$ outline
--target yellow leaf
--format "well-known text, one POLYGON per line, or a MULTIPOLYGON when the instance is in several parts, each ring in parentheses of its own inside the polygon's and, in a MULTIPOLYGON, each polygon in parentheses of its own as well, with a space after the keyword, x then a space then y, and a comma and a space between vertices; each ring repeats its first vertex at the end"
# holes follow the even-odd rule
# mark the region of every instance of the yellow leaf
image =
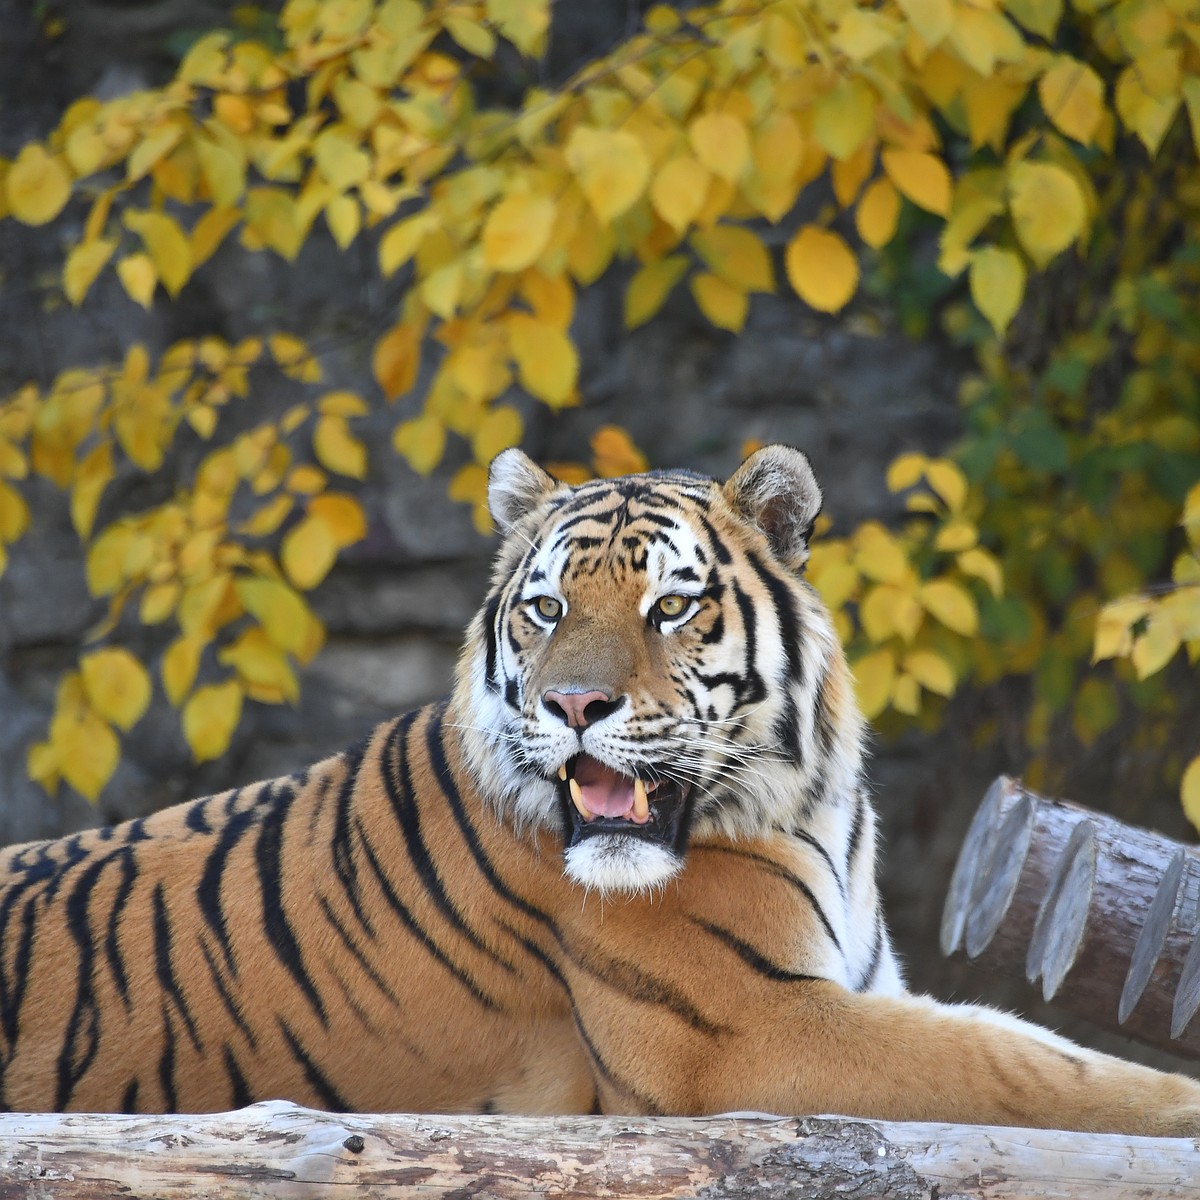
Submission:
POLYGON ((481 241, 485 263, 494 270, 512 272, 520 271, 536 262, 548 243, 555 219, 556 206, 550 198, 527 193, 517 193, 505 197, 493 208, 483 228, 481 241))
POLYGON ((911 568, 902 548, 891 533, 877 522, 869 521, 861 525, 854 535, 854 561, 857 568, 862 574, 873 580, 890 583, 903 583, 909 578, 911 568))
POLYGON ((90 537, 98 505, 103 492, 115 474, 113 463, 111 442, 106 440, 93 448, 78 466, 72 483, 71 502, 71 516, 74 527, 82 538, 90 537))
POLYGON ((176 579, 149 585, 143 593, 139 611, 140 620, 147 625, 157 624, 167 619, 173 612, 182 594, 182 586, 176 579))
POLYGON ((486 0, 486 11, 489 20, 494 23, 504 37, 510 40, 526 57, 540 57, 543 52, 550 19, 548 0, 486 0))
POLYGON ((294 504, 293 498, 281 493, 237 527, 239 532, 250 537, 267 537, 274 533, 290 513, 294 504))
POLYGON ((294 590, 281 580, 243 577, 235 581, 236 594, 247 611, 257 619, 272 642, 304 661, 314 641, 314 626, 320 631, 320 624, 302 599, 294 590))
POLYGON ((484 467, 476 463, 467 463, 454 474, 448 486, 449 499, 459 502, 478 504, 487 501, 488 473, 484 467))
POLYGON ((287 480, 287 488, 294 493, 305 495, 313 495, 323 490, 328 479, 321 470, 310 464, 301 464, 293 469, 289 474, 287 480))
POLYGON ((358 479, 365 479, 367 468, 367 453, 364 444, 351 434, 345 418, 336 416, 321 416, 316 423, 313 435, 313 448, 319 461, 330 471, 358 479))
POLYGON ((443 422, 431 414, 425 414, 401 423, 396 428, 393 435, 393 445, 396 451, 404 457, 418 474, 426 477, 441 462, 445 449, 446 431, 443 422))
POLYGON ((231 666, 237 671, 240 683, 249 697, 266 703, 278 703, 285 699, 293 703, 299 698, 299 687, 294 671, 284 655, 265 635, 261 629, 253 628, 244 632, 233 644, 222 649, 217 656, 222 665, 231 666))
POLYGON ((1019 161, 1010 168, 1008 178, 1010 210, 1016 232, 1022 246, 1039 267, 1043 267, 1060 252, 1073 243, 1083 230, 1086 218, 1086 207, 1077 182, 1065 169, 1054 164, 1019 161))
POLYGON ((935 48, 950 31, 954 22, 954 7, 953 0, 899 0, 900 7, 908 19, 911 26, 930 48, 935 48))
POLYGON ((390 226, 380 241, 379 250, 380 268, 384 275, 389 277, 416 254, 425 238, 440 227, 438 220, 431 212, 420 212, 390 226))
POLYGON ((244 693, 236 680, 229 680, 224 683, 204 686, 196 690, 183 709, 182 718, 183 731, 196 763, 216 759, 227 750, 241 715, 244 693))
POLYGON ((523 426, 520 415, 512 406, 498 405, 489 409, 472 438, 472 449, 476 461, 482 464, 490 463, 501 451, 519 443, 523 426))
POLYGON ((990 77, 998 62, 1019 60, 1026 52, 1025 42, 1017 30, 999 11, 987 11, 967 5, 956 5, 954 26, 949 37, 958 55, 981 75, 990 77))
POLYGON ((773 270, 769 253, 760 238, 748 229, 730 225, 719 225, 692 235, 691 243, 711 272, 733 288, 743 292, 773 292, 775 287, 773 270))
POLYGON ((857 260, 842 238, 837 233, 812 225, 805 225, 786 247, 785 262, 788 278, 795 292, 813 308, 823 312, 836 312, 843 308, 853 296, 858 284, 859 272, 857 260))
POLYGON ((844 159, 855 153, 875 130, 876 95, 867 84, 856 77, 851 79, 840 79, 833 89, 820 97, 814 107, 813 131, 821 145, 836 159, 844 159))
POLYGON ((574 315, 575 303, 575 291, 565 274, 547 275, 535 270, 525 272, 521 280, 521 292, 529 304, 535 317, 540 321, 565 331, 569 329, 574 315))
POLYGON ((593 467, 597 476, 603 478, 615 478, 623 475, 643 473, 649 469, 648 460, 632 441, 627 431, 617 425, 607 425, 597 430, 590 440, 593 457, 593 467))
POLYGON ((194 684, 205 643, 200 637, 183 634, 172 642, 164 653, 160 669, 165 691, 170 703, 177 709, 194 684))
POLYGON ((124 257, 118 262, 116 270, 119 278, 127 293, 144 308, 150 308, 157 281, 157 274, 149 256, 141 251, 124 257))
POLYGON ((50 154, 39 144, 31 144, 24 147, 10 166, 3 179, 10 215, 27 225, 42 225, 54 219, 66 205, 71 193, 71 174, 58 156, 50 154))
POLYGON ((337 547, 341 549, 360 541, 367 533, 366 518, 361 505, 352 497, 343 493, 324 493, 313 497, 308 506, 309 515, 323 522, 329 529, 337 547))
POLYGON ((671 159, 659 169, 650 185, 650 199, 656 211, 678 233, 682 233, 700 212, 707 194, 710 177, 709 171, 690 155, 684 154, 671 159))
POLYGON ((1180 646, 1179 631, 1174 621, 1160 609, 1152 610, 1145 632, 1135 639, 1130 657, 1139 679, 1144 679, 1162 669, 1174 656, 1180 646))
POLYGON ((953 668, 942 656, 932 651, 924 650, 913 650, 906 655, 903 663, 904 669, 926 689, 947 697, 954 693, 956 680, 953 668))
POLYGON ((1099 75, 1088 65, 1063 54, 1055 59, 1054 63, 1039 81, 1038 88, 1042 108, 1056 127, 1068 136, 1086 145, 1090 144, 1104 116, 1104 85, 1099 75))
POLYGON ((406 323, 399 323, 378 340, 373 355, 373 372, 386 398, 390 401, 408 393, 415 384, 420 362, 421 334, 419 330, 406 323))
POLYGON ((612 131, 579 126, 572 133, 566 147, 566 159, 592 209, 601 223, 607 224, 628 210, 642 195, 650 178, 650 162, 638 138, 627 131, 612 131))
POLYGON ((1137 134, 1151 155, 1156 154, 1180 104, 1180 95, 1176 90, 1163 95, 1156 94, 1153 81, 1139 62, 1135 62, 1125 69, 1118 79, 1115 91, 1115 106, 1124 124, 1137 134))
POLYGON ((495 34, 484 25, 448 11, 444 19, 446 29, 457 43, 470 54, 483 59, 490 59, 495 52, 496 44, 495 34))
POLYGON ((635 273, 628 286, 625 297, 624 313, 626 328, 635 329, 657 314, 671 291, 688 268, 688 259, 682 255, 672 255, 647 263, 635 273))
POLYGON ((508 320, 510 347, 517 366, 521 384, 529 393, 553 407, 560 407, 570 402, 574 394, 578 376, 579 362, 577 351, 567 333, 523 314, 515 313, 508 320))
POLYGON ((132 182, 143 177, 181 141, 185 128, 180 124, 172 124, 165 125, 148 135, 137 144, 127 161, 127 179, 132 182))
POLYGON ((322 415, 347 418, 367 415, 370 410, 366 402, 357 393, 346 390, 338 390, 325 393, 318 401, 318 410, 322 415))
POLYGON ((894 493, 915 486, 923 477, 928 460, 926 456, 918 453, 907 453, 896 458, 888 467, 886 478, 887 488, 894 493))
POLYGON ((22 496, 15 488, 0 479, 0 545, 14 542, 24 534, 30 524, 30 515, 28 505, 22 496))
POLYGON ((190 276, 192 271, 191 248, 189 240, 177 223, 164 213, 129 211, 124 216, 124 223, 142 238, 159 278, 172 296, 176 296, 190 276))
POLYGON ((978 539, 978 531, 974 523, 962 516, 955 516, 945 523, 937 533, 934 543, 934 549, 945 552, 964 552, 974 546, 978 539))
POLYGON ((865 716, 870 719, 881 713, 891 697, 896 670, 895 657, 890 649, 880 649, 857 660, 853 665, 859 704, 865 716))
POLYGON ((368 177, 371 164, 370 156, 363 150, 356 137, 352 136, 343 129, 334 127, 325 130, 315 138, 312 147, 314 161, 321 174, 331 185, 339 190, 344 190, 360 183, 368 177))
POLYGON ((110 725, 83 702, 72 704, 65 709, 61 705, 50 725, 50 742, 56 755, 59 769, 65 781, 91 801, 95 801, 117 767, 120 755, 119 742, 110 725))
POLYGON ((192 230, 190 241, 190 247, 193 269, 197 268, 208 260, 240 219, 240 215, 235 208, 210 208, 197 221, 192 230))
POLYGON ((1200 829, 1200 755, 1192 760, 1184 772, 1181 783, 1181 799, 1185 814, 1196 829, 1200 829))
POLYGON ((832 41, 835 46, 853 61, 862 62, 896 41, 900 29, 891 18, 859 8, 850 8, 843 13, 832 41))
POLYGON ((857 232, 864 242, 877 250, 890 242, 896 230, 900 208, 899 194, 890 180, 882 177, 873 181, 864 192, 858 202, 855 215, 857 232))
POLYGON ((151 696, 151 684, 147 671, 133 654, 121 647, 109 647, 91 653, 83 657, 80 664, 84 689, 91 707, 102 717, 126 731, 130 730, 147 710, 151 696))
POLYGON ((56 792, 61 776, 58 753, 52 742, 48 740, 31 745, 27 758, 27 772, 31 780, 38 783, 52 795, 56 792))
POLYGON ((893 687, 891 699, 892 707, 898 712, 911 716, 917 715, 920 710, 920 690, 918 682, 912 675, 906 672, 899 672, 896 677, 893 687))
POLYGON ((916 205, 943 217, 949 214, 952 192, 951 178, 945 163, 936 155, 920 151, 897 149, 884 149, 881 156, 885 171, 898 190, 916 205))
POLYGON ((969 281, 971 296, 976 306, 989 322, 998 336, 1002 336, 1019 309, 1023 298, 1026 278, 1024 265, 1018 255, 1011 251, 993 246, 988 246, 972 252, 969 281))
POLYGON ((201 136, 193 139, 192 143, 198 159, 203 179, 216 206, 232 208, 237 205, 245 188, 246 166, 245 160, 224 137, 214 140, 201 136))
POLYGON ((954 463, 945 459, 934 459, 927 462, 924 472, 926 481, 952 512, 959 512, 967 499, 969 487, 967 480, 961 469, 954 463))
POLYGON ((697 117, 690 124, 688 130, 690 142, 701 165, 713 174, 732 183, 739 179, 750 163, 750 140, 745 124, 732 114, 712 112, 697 117))
POLYGON ((948 628, 965 636, 974 636, 978 631, 978 612, 973 598, 962 586, 947 580, 933 580, 922 585, 919 594, 920 601, 928 612, 948 628))
POLYGON ((330 527, 321 520, 308 516, 295 525, 284 537, 281 548, 281 560, 288 577, 294 585, 302 590, 310 590, 318 585, 326 576, 336 560, 337 548, 330 527))
POLYGON ((956 564, 964 573, 984 581, 996 597, 1003 593, 1003 570, 997 559, 989 552, 979 547, 974 547, 959 554, 956 564))
POLYGON ((109 239, 98 239, 77 244, 68 254, 63 273, 63 285, 65 294, 72 304, 79 305, 99 273, 108 262, 116 248, 116 241, 109 239))
POLYGON ((326 222, 337 245, 343 250, 347 249, 357 236, 361 227, 361 210, 358 202, 352 195, 340 194, 331 198, 325 206, 325 214, 326 222))
POLYGON ((740 332, 744 324, 748 310, 748 295, 712 273, 703 272, 692 275, 691 290, 700 309, 713 325, 735 332, 740 332))

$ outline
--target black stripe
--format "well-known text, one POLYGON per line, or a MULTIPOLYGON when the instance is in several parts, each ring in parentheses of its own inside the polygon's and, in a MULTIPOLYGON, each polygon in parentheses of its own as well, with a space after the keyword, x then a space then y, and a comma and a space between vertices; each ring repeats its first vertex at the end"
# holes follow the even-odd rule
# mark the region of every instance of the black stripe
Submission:
POLYGON ((175 1084, 175 1034, 167 1004, 162 1005, 163 1031, 163 1046, 159 1061, 159 1079, 164 1095, 164 1112, 169 1113, 177 1111, 177 1098, 175 1084))
POLYGON ((224 1061, 231 1088, 231 1108, 236 1109, 244 1107, 253 1102, 252 1094, 241 1071, 231 1047, 227 1043, 224 1048, 224 1061))
POLYGON ((783 982, 809 982, 822 981, 822 977, 794 972, 782 967, 768 959, 752 946, 725 928, 697 917, 692 917, 691 921, 729 947, 748 965, 758 973, 774 981, 783 982))
POLYGON ((856 796, 856 807, 848 840, 846 857, 848 878, 853 875, 855 862, 859 850, 865 817, 865 802, 862 793, 858 792, 856 796))
POLYGON ((399 999, 374 969, 330 905, 326 896, 321 896, 319 903, 328 922, 334 929, 345 948, 352 955, 369 979, 382 994, 395 1006, 399 1006, 399 999))
POLYGON ((178 986, 171 960, 171 947, 172 935, 162 881, 155 886, 152 896, 152 909, 153 935, 156 977, 165 995, 174 1005, 183 1020, 191 1042, 197 1052, 203 1052, 203 1047, 200 1040, 184 994, 178 986))
POLYGON ((374 939, 375 933, 363 905, 359 891, 357 868, 352 851, 351 828, 352 803, 362 765, 369 743, 368 737, 343 753, 342 761, 346 774, 338 793, 331 845, 331 858, 336 876, 359 924, 369 938, 374 939))
POLYGON ((485 686, 492 691, 498 690, 497 660, 498 645, 495 626, 496 618, 500 603, 500 594, 496 593, 487 599, 482 616, 483 632, 485 647, 485 686))
POLYGON ((232 976, 236 979, 238 970, 220 897, 221 885, 227 860, 240 841, 259 818, 253 807, 236 812, 230 810, 239 792, 233 792, 226 806, 227 816, 216 845, 208 856, 197 890, 197 902, 206 922, 215 936, 224 956, 226 966, 232 976))
POLYGON ((490 1010, 500 1010, 500 1004, 480 988, 464 969, 454 963, 421 926, 393 888, 389 878, 379 862, 360 823, 358 827, 359 840, 367 860, 391 909, 398 915, 404 924, 434 958, 445 967, 460 984, 484 1007, 490 1010))
POLYGON ((138 867, 132 851, 126 846, 121 848, 117 856, 121 859, 122 877, 109 908, 104 946, 105 954, 116 989, 127 1011, 131 1011, 131 1000, 119 943, 119 927, 121 918, 138 874, 138 867))
POLYGON ((395 724, 389 735, 383 754, 383 775, 386 790, 403 835, 410 859, 428 895, 448 922, 475 947, 510 974, 516 969, 484 942, 473 928, 468 926, 446 891, 422 832, 420 812, 416 803, 407 750, 407 738, 416 715, 412 712, 395 724), (400 779, 395 778, 398 767, 400 779))
POLYGON ((139 1086, 138 1078, 131 1079, 123 1095, 119 1111, 126 1114, 132 1114, 137 1112, 137 1098, 139 1086))
POLYGON ((226 1010, 237 1027, 244 1035, 251 1049, 256 1049, 256 1040, 238 1005, 229 992, 223 979, 218 966, 203 939, 198 936, 197 941, 210 972, 213 982, 226 1010))
POLYGON ((884 940, 882 915, 877 908, 872 947, 868 963, 859 981, 854 986, 853 990, 857 992, 863 992, 868 990, 874 982, 880 965, 884 940))
POLYGON ((279 1027, 293 1056, 303 1069, 305 1078, 317 1094, 325 1108, 331 1111, 344 1112, 351 1111, 352 1107, 342 1096, 306 1052, 301 1044, 288 1026, 282 1019, 278 1019, 279 1027))
POLYGON ((840 954, 841 950, 840 942, 820 902, 806 882, 774 860, 764 855, 730 846, 701 844, 693 848, 697 850, 723 853, 753 861, 762 866, 770 874, 786 883, 801 893, 811 906, 829 939, 840 954))
POLYGON ((114 855, 109 855, 89 863, 65 900, 64 914, 68 931, 76 945, 77 959, 75 1000, 68 1021, 59 1055, 56 1072, 56 1109, 61 1111, 68 1104, 75 1087, 93 1062, 98 1049, 100 1016, 94 993, 93 972, 95 949, 88 918, 88 906, 92 892, 104 868, 114 855))
POLYGON ((328 1019, 323 1001, 305 964, 301 948, 288 918, 282 896, 282 843, 290 807, 298 795, 288 780, 266 784, 263 791, 271 791, 271 806, 262 816, 255 851, 255 858, 261 893, 263 929, 279 960, 291 975, 304 994, 323 1028, 328 1028, 328 1019))

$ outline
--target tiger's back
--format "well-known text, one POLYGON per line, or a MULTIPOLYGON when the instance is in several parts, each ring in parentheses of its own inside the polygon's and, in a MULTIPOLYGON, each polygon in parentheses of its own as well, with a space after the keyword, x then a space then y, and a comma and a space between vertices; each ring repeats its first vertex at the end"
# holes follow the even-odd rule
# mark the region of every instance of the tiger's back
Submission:
POLYGON ((988 1009, 944 1006, 903 993, 874 880, 875 820, 860 779, 864 734, 846 664, 826 610, 802 576, 820 493, 802 454, 774 446, 752 456, 725 485, 681 471, 565 487, 513 450, 493 464, 488 500, 504 536, 488 596, 469 630, 451 700, 378 726, 363 743, 300 774, 198 800, 122 826, 9 850, 0 880, 0 1104, 10 1109, 207 1110, 276 1097, 328 1108, 442 1111, 694 1113, 746 1109, 1158 1132, 1200 1131, 1200 1085, 1100 1056, 988 1009))

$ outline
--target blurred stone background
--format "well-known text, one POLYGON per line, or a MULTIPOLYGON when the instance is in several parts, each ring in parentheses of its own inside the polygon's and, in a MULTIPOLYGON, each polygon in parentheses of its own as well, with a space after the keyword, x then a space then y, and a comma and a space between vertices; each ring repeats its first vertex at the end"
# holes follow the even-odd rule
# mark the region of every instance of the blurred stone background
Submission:
MULTIPOLYGON (((302 678, 302 698, 296 709, 249 704, 231 752, 216 764, 192 764, 174 713, 160 697, 126 743, 119 774, 95 807, 65 788, 52 800, 24 777, 27 747, 44 736, 59 676, 74 665, 82 634, 105 610, 89 597, 63 497, 47 484, 31 489, 36 529, 15 547, 0 586, 0 844, 45 837, 142 813, 193 795, 295 769, 356 739, 375 722, 445 693, 464 627, 482 595, 493 543, 473 530, 467 508, 447 500, 446 481, 466 457, 454 450, 430 479, 416 477, 382 438, 373 444, 364 501, 371 528, 311 598, 328 631, 327 645, 302 678)), ((819 319, 792 297, 756 297, 746 331, 736 338, 710 327, 685 293, 675 297, 659 319, 630 335, 622 326, 622 278, 607 278, 581 297, 575 331, 582 357, 582 406, 557 415, 516 397, 527 422, 526 449, 543 460, 586 459, 589 435, 606 422, 623 425, 657 466, 682 465, 724 476, 734 468, 746 438, 791 442, 808 452, 826 492, 826 510, 841 533, 869 516, 895 522, 902 512, 883 484, 887 462, 906 449, 937 453, 953 441, 960 427, 956 388, 966 365, 935 338, 915 343, 890 326, 887 314, 865 312, 849 322, 819 319)), ((295 269, 268 255, 247 255, 231 239, 174 303, 143 312, 107 275, 80 312, 64 306, 57 284, 64 242, 79 231, 62 220, 42 231, 0 223, 0 396, 30 379, 44 386, 67 365, 120 361, 130 343, 142 340, 154 354, 180 337, 214 333, 230 339, 278 328, 304 337, 320 356, 327 385, 374 393, 369 361, 374 337, 390 323, 396 300, 372 274, 373 242, 362 238, 344 255, 319 233, 309 240, 295 269)), ((1005 988, 937 954, 937 925, 947 880, 965 828, 995 774, 1020 770, 1024 694, 1019 686, 957 696, 940 731, 876 743, 872 777, 885 832, 884 874, 892 923, 916 989, 1028 1008, 1033 989, 1005 988)), ((69 101, 87 93, 106 97, 158 83, 170 72, 190 32, 224 25, 232 6, 201 0, 73 0, 56 5, 0 0, 0 154, 11 158, 26 141, 50 131, 69 101)), ((1122 750, 1119 731, 1073 765, 1070 797, 1180 837, 1189 836, 1178 805, 1136 755, 1122 750)), ((637 5, 618 0, 559 5, 547 74, 560 79, 580 56, 617 39, 636 17, 637 5)), ((264 373, 232 419, 248 426, 296 398, 286 380, 264 373)), ((113 481, 105 505, 135 505, 145 482, 132 474, 113 481)), ((203 451, 200 443, 180 450, 181 471, 203 451)), ((1064 1025, 1052 1012, 1032 1012, 1052 1024, 1064 1025)))

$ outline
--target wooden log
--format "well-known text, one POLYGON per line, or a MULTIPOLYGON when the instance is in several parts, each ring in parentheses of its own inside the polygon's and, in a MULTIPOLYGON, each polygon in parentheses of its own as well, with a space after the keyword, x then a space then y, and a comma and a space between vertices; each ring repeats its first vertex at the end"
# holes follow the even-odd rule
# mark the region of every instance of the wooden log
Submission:
POLYGON ((552 1196, 650 1200, 692 1197, 810 1200, 887 1195, 901 1200, 965 1198, 1072 1197, 1100 1200, 1152 1195, 1158 1200, 1193 1196, 1200 1173, 1200 1149, 1192 1139, 1162 1139, 1005 1128, 732 1114, 708 1118, 545 1118, 330 1114, 272 1101, 230 1113, 178 1116, 15 1114, 0 1117, 0 1200, 95 1200, 100 1197, 232 1200, 323 1200, 332 1194, 376 1200, 476 1196, 507 1200, 552 1196))
POLYGON ((1200 969, 1197 932, 1200 927, 1200 850, 1067 802, 1040 797, 1003 776, 989 790, 967 834, 948 892, 942 923, 941 946, 947 955, 963 947, 977 965, 1041 983, 1044 998, 1099 1025, 1187 1057, 1200 1058, 1200 969))

